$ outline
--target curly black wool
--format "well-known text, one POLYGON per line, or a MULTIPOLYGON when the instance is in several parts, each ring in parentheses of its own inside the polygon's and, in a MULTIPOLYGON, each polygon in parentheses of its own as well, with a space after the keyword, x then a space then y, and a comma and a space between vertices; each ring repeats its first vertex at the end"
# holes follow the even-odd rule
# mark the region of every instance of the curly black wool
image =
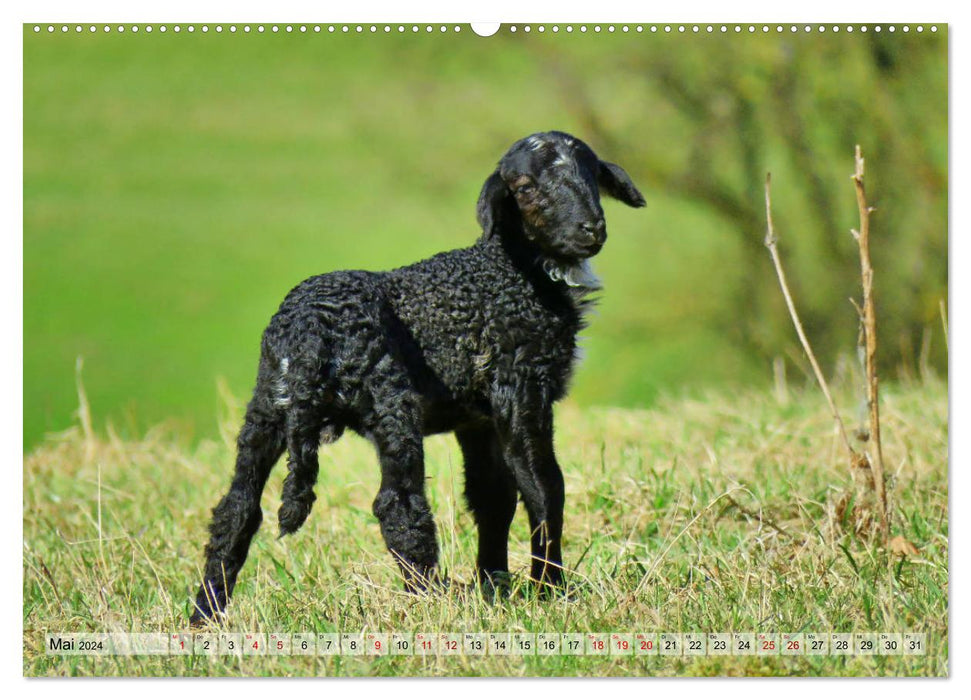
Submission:
POLYGON ((548 587, 562 584, 561 543, 564 499, 563 479, 553 451, 553 403, 566 394, 587 294, 600 286, 587 261, 602 248, 607 234, 599 194, 603 192, 635 208, 645 205, 643 197, 621 167, 601 161, 585 143, 559 131, 532 135, 513 144, 483 186, 476 212, 484 233, 472 247, 442 253, 424 261, 389 272, 339 271, 307 279, 289 293, 263 335, 256 387, 238 439, 237 469, 229 491, 213 511, 204 575, 191 621, 198 626, 224 610, 261 519, 260 497, 272 466, 287 450, 288 467, 278 519, 281 536, 298 530, 311 511, 318 472, 317 449, 349 428, 372 441, 378 453, 383 479, 372 508, 388 547, 400 565, 408 590, 422 590, 434 579, 438 555, 434 522, 424 491, 423 435, 454 430, 464 457, 466 497, 479 529, 478 577, 485 584, 508 573, 507 542, 518 493, 522 495, 531 523, 532 578, 548 587))

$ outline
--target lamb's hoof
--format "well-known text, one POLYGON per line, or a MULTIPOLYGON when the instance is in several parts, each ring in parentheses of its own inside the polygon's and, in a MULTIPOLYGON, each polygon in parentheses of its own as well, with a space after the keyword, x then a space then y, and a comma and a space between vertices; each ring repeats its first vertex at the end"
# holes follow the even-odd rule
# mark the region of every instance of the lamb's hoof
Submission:
POLYGON ((200 630, 219 625, 226 619, 226 612, 219 610, 214 610, 202 611, 197 606, 189 618, 189 628, 193 630, 200 630))
POLYGON ((439 594, 446 593, 453 585, 448 576, 440 572, 435 566, 417 567, 411 564, 404 564, 399 561, 402 570, 405 592, 413 594, 439 594))
POLYGON ((280 538, 295 532, 304 524, 311 510, 312 503, 306 503, 290 501, 284 501, 278 512, 278 519, 280 534, 280 538))
POLYGON ((484 598, 489 602, 495 602, 497 599, 508 598, 513 588, 513 580, 511 574, 507 571, 495 571, 489 572, 479 571, 478 575, 479 587, 484 598))

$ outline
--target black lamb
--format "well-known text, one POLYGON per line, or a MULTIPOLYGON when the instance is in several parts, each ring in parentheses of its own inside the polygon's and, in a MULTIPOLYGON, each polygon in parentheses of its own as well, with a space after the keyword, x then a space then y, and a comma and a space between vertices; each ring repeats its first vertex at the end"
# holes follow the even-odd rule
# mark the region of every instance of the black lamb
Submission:
POLYGON ((553 449, 553 404, 564 396, 574 363, 588 293, 601 287, 588 262, 605 245, 606 229, 599 195, 603 192, 635 208, 646 204, 623 168, 600 160, 586 144, 565 132, 536 133, 513 144, 483 185, 476 210, 483 234, 471 247, 447 252, 390 272, 340 271, 309 278, 290 292, 264 332, 255 390, 239 435, 235 474, 230 489, 213 511, 204 574, 190 622, 200 626, 224 610, 262 518, 260 498, 272 466, 288 451, 288 469, 278 516, 281 536, 296 531, 308 517, 315 498, 319 444, 336 440, 349 427, 376 447, 383 475, 373 508, 386 544, 398 563, 409 591, 422 591, 435 579, 438 554, 434 521, 424 494, 423 435, 454 431, 464 457, 465 495, 478 527, 477 578, 486 586, 508 575, 507 542, 519 492, 526 506, 531 530, 531 577, 545 590, 563 585, 561 539, 565 484, 553 449))

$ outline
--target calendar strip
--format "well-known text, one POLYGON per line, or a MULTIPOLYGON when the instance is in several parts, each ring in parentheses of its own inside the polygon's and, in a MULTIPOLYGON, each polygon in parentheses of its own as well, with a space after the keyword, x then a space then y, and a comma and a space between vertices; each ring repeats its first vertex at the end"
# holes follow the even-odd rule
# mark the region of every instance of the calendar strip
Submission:
POLYGON ((924 633, 796 633, 606 632, 602 633, 528 632, 446 632, 224 633, 52 633, 46 635, 44 645, 47 655, 74 656, 342 656, 600 656, 623 657, 656 656, 921 656, 926 654, 928 636, 924 633))

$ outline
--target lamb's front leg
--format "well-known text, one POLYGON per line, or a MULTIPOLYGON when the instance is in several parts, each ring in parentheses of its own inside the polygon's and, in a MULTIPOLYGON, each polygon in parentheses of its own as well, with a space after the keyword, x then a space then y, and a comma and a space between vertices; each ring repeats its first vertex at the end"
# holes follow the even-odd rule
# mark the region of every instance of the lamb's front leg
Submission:
POLYGON ((505 460, 513 472, 529 516, 531 532, 531 578, 547 587, 563 585, 563 575, 561 547, 565 493, 563 476, 554 454, 553 441, 552 406, 526 395, 497 412, 496 421, 505 460))

